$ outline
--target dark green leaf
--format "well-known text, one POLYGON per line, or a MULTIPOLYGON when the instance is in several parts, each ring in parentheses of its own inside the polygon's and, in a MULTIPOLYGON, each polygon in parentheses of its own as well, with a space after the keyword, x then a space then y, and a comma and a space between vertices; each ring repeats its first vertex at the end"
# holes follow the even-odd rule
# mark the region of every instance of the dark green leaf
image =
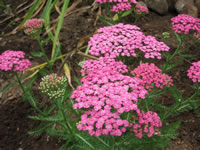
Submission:
POLYGON ((16 84, 16 83, 17 82, 13 81, 9 83, 3 87, 0 91, 2 93, 6 92, 7 90, 16 84))
POLYGON ((186 58, 192 58, 196 56, 196 55, 183 54, 179 54, 179 56, 186 58))
POLYGON ((41 52, 30 52, 31 55, 35 57, 42 57, 43 55, 43 53, 41 52))
POLYGON ((179 92, 175 86, 171 86, 169 89, 169 90, 171 94, 177 103, 178 102, 183 101, 183 97, 181 93, 179 92))
POLYGON ((126 11, 121 14, 121 17, 125 17, 131 14, 132 13, 132 9, 127 11, 126 11))
POLYGON ((44 76, 49 75, 48 69, 47 71, 45 68, 41 68, 43 69, 40 69, 39 74, 44 77, 44 76))
POLYGON ((50 123, 46 124, 43 124, 36 128, 32 130, 28 131, 28 135, 29 134, 33 136, 37 136, 43 133, 45 130, 47 128, 52 124, 50 123))
POLYGON ((28 82, 28 83, 25 84, 24 87, 26 89, 31 87, 36 80, 38 76, 37 75, 37 74, 33 76, 28 82))
POLYGON ((100 21, 101 21, 105 24, 109 26, 111 26, 115 24, 114 22, 110 21, 104 17, 103 16, 99 16, 100 21))
POLYGON ((53 116, 48 117, 36 116, 28 116, 28 118, 35 120, 45 121, 50 122, 58 122, 62 120, 59 115, 55 115, 53 116))

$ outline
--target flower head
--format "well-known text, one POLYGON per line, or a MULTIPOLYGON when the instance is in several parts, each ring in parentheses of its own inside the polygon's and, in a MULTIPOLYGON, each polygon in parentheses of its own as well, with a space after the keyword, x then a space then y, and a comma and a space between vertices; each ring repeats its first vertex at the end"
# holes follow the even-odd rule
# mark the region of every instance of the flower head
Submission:
POLYGON ((24 32, 28 35, 33 36, 38 34, 43 25, 44 21, 44 19, 39 19, 33 18, 35 19, 30 19, 25 22, 23 26, 24 28, 24 32))
POLYGON ((138 2, 135 0, 97 0, 95 1, 100 3, 100 4, 104 3, 108 3, 113 4, 112 10, 113 12, 126 11, 130 10, 132 8, 132 4, 134 7, 138 2))
POLYGON ((48 95, 50 99, 56 99, 62 97, 64 94, 65 88, 67 85, 67 81, 66 77, 60 76, 62 77, 56 76, 58 75, 53 73, 51 74, 46 76, 42 78, 42 82, 41 80, 39 90, 40 88, 41 92, 48 95))
POLYGON ((193 82, 199 82, 200 84, 200 61, 199 61, 192 63, 192 65, 187 72, 189 73, 187 74, 190 79, 192 79, 193 82))
POLYGON ((123 132, 125 132, 127 127, 129 126, 129 122, 126 120, 120 119, 120 115, 116 112, 112 112, 108 109, 105 108, 98 111, 95 111, 94 109, 86 111, 81 117, 81 120, 77 126, 78 130, 87 131, 88 131, 91 136, 109 135, 107 134, 109 134, 113 136, 121 136, 123 132))
POLYGON ((159 88, 163 88, 163 86, 167 86, 169 87, 173 85, 171 77, 165 74, 162 74, 162 70, 160 69, 152 63, 151 64, 145 63, 144 64, 140 64, 138 67, 131 71, 131 73, 142 80, 143 85, 146 89, 150 90, 155 87, 159 88))
POLYGON ((144 57, 147 58, 156 58, 161 59, 161 51, 168 51, 169 47, 162 42, 157 41, 154 37, 150 36, 146 36, 141 32, 139 27, 138 27, 134 25, 123 24, 121 23, 119 24, 107 27, 100 28, 94 36, 93 34, 93 36, 88 43, 88 45, 92 48, 90 48, 89 52, 91 55, 100 56, 102 55, 106 57, 115 58, 119 56, 137 56, 136 50, 140 52, 144 52, 144 57))
POLYGON ((95 72, 102 69, 103 68, 108 67, 108 68, 116 71, 121 73, 125 73, 128 72, 127 66, 125 65, 120 61, 118 61, 118 62, 111 58, 101 57, 100 56, 99 60, 89 60, 85 61, 82 67, 81 73, 83 74, 81 75, 86 75, 92 72, 95 72))
POLYGON ((180 34, 181 33, 188 34, 192 32, 193 34, 193 32, 198 33, 200 32, 200 20, 199 18, 195 18, 189 15, 183 14, 181 14, 177 16, 172 18, 171 20, 172 22, 173 29, 176 33, 180 34))
POLYGON ((30 65, 31 67, 31 64, 29 60, 27 59, 25 59, 25 53, 22 51, 15 51, 11 50, 7 50, 3 52, 0 56, 0 70, 5 71, 11 71, 18 72, 16 71, 22 72, 26 70, 30 65))
POLYGON ((139 15, 144 15, 149 13, 148 8, 144 6, 140 5, 139 5, 135 7, 135 13, 139 15))
POLYGON ((148 111, 149 112, 139 111, 137 113, 137 117, 136 119, 138 123, 133 124, 132 127, 134 133, 135 131, 135 135, 139 138, 142 138, 144 132, 145 133, 146 133, 148 137, 150 137, 154 135, 159 135, 160 133, 159 128, 162 127, 162 121, 161 123, 160 118, 156 112, 148 111))

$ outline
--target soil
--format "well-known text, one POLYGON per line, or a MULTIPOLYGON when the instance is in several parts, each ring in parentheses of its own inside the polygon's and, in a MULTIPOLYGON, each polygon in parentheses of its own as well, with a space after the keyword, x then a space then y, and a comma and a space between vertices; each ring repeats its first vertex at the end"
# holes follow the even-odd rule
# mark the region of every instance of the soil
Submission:
MULTIPOLYGON (((62 142, 57 139, 48 136, 44 134, 36 137, 30 136, 27 132, 31 129, 39 125, 39 122, 28 119, 27 117, 34 114, 34 113, 30 105, 21 99, 22 93, 19 88, 16 86, 4 93, 0 93, 0 118, 1 122, 0 127, 0 150, 57 150, 62 142)), ((93 1, 86 0, 78 5, 75 9, 80 11, 66 17, 64 21, 60 39, 62 43, 62 52, 65 53, 73 50, 80 45, 85 37, 94 33, 96 29, 104 25, 98 20, 96 25, 95 23, 97 14, 97 10, 92 11, 91 8, 85 8, 91 5, 93 1)), ((43 60, 35 58, 29 55, 31 51, 40 51, 37 42, 28 37, 21 31, 14 34, 5 35, 13 30, 20 22, 24 13, 22 14, 14 15, 11 19, 1 24, 0 25, 0 31, 2 35, 0 38, 0 53, 7 49, 22 50, 26 52, 29 56, 29 58, 34 65, 41 64, 43 60)), ((166 150, 200 150, 200 118, 193 112, 188 112, 171 119, 173 121, 180 120, 182 123, 180 128, 178 137, 171 142, 166 150)), ((162 40, 162 32, 168 32, 172 34, 171 22, 170 19, 177 14, 173 13, 170 13, 164 16, 161 16, 151 11, 148 15, 141 18, 137 24, 146 35, 154 35, 158 40, 162 40)), ((186 70, 188 70, 192 62, 200 60, 200 54, 198 49, 200 45, 200 43, 190 48, 189 53, 197 57, 185 59, 183 63, 175 70, 168 73, 173 77, 174 83, 178 88, 186 97, 191 95, 194 91, 192 89, 192 81, 187 76, 186 70)), ((17 0, 15 1, 9 0, 5 3, 10 4, 9 13, 5 16, 0 16, 1 20, 9 17, 16 8, 26 0, 17 0)), ((13 75, 7 74, 6 77, 0 74, 0 88, 10 82, 13 75)), ((171 49, 171 54, 175 49, 177 44, 175 39, 173 36, 168 40, 168 45, 171 49)), ((50 56, 51 50, 51 45, 47 45, 45 48, 50 56)), ((164 101, 167 103, 171 103, 170 97, 165 96, 164 101)), ((133 18, 125 19, 125 23, 131 23, 133 18)), ((71 66, 78 68, 76 63, 70 62, 71 66)), ((73 59, 79 60, 79 56, 73 56, 73 59)), ((72 72, 78 74, 78 69, 74 69, 72 72)), ((32 2, 31 0, 24 5, 26 6, 32 2)), ((60 68, 56 65, 55 72, 60 68)), ((162 60, 157 63, 162 63, 162 60)))

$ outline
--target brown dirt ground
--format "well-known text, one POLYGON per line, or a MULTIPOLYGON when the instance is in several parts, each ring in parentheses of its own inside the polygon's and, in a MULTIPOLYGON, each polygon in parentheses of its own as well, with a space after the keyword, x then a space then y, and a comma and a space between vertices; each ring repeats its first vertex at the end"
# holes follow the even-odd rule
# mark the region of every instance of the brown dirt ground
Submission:
MULTIPOLYGON (((26 117, 35 113, 27 102, 22 101, 20 97, 22 94, 19 88, 15 87, 4 94, 0 93, 0 118, 1 122, 0 127, 0 150, 38 150, 57 150, 61 143, 62 142, 44 134, 34 138, 26 133, 40 123, 29 119, 26 117)), ((72 50, 77 47, 79 40, 90 34, 94 33, 97 27, 104 26, 100 21, 94 27, 95 18, 96 20, 97 11, 92 12, 89 8, 67 17, 64 22, 61 32, 62 52, 64 53, 72 50)), ((174 121, 179 120, 183 121, 179 130, 179 136, 170 143, 168 150, 200 150, 200 119, 192 112, 188 112, 171 119, 174 121)), ((137 23, 145 34, 155 36, 157 39, 162 40, 161 32, 167 32, 172 33, 171 23, 170 19, 176 14, 170 13, 165 16, 160 16, 153 12, 149 12, 151 13, 144 17, 137 23)), ((200 44, 190 48, 189 53, 197 57, 185 59, 183 63, 175 70, 171 71, 169 74, 173 76, 174 84, 183 92, 185 96, 189 96, 193 91, 191 87, 192 83, 187 77, 186 71, 191 64, 189 63, 200 60, 200 54, 198 49, 200 44)), ((39 47, 35 41, 24 35, 23 31, 20 31, 13 35, 5 36, 0 36, 0 53, 7 49, 22 50, 28 54, 32 51, 39 51, 39 47)), ((20 14, 14 17, 3 24, 0 24, 0 33, 8 33, 20 22, 20 18, 24 14, 20 14)), ((12 76, 8 74, 6 79, 1 73, 0 75, 0 88, 7 83, 9 83, 12 76)), ((15 1, 9 0, 5 3, 11 4, 11 11, 26 0, 17 0, 15 1)), ((169 40, 168 44, 172 52, 175 48, 177 43, 173 37, 169 40)), ((83 1, 76 9, 82 8, 86 6, 91 5, 91 1, 83 1)), ((36 65, 44 61, 29 56, 29 59, 36 65)), ((47 49, 52 46, 47 44, 46 48, 50 56, 51 49, 47 49)), ((131 24, 132 20, 130 17, 124 21, 131 24)), ((170 98, 166 96, 163 100, 171 102, 170 98)), ((71 62, 71 65, 77 67, 77 63, 71 62)), ((0 19, 3 19, 11 14, 7 14, 7 16, 1 16, 0 19)), ((79 59, 76 55, 74 59, 79 59)), ((57 70, 58 66, 53 69, 57 70)), ((76 69, 74 72, 77 73, 76 69)))

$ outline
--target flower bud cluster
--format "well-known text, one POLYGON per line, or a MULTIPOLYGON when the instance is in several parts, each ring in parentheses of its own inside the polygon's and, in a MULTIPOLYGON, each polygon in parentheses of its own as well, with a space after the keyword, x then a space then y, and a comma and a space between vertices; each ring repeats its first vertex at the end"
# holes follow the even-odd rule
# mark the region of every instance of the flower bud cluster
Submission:
POLYGON ((155 87, 160 88, 162 89, 164 85, 169 87, 173 85, 172 82, 173 82, 170 76, 166 75, 167 74, 162 74, 162 70, 158 68, 155 64, 151 63, 152 64, 145 63, 144 64, 140 64, 138 67, 131 71, 131 74, 135 75, 135 77, 140 78, 142 80, 142 84, 147 90, 151 91, 151 89, 155 87))
POLYGON ((135 12, 136 14, 141 15, 148 14, 149 12, 147 7, 140 5, 139 5, 135 7, 135 12))
POLYGON ((130 123, 130 127, 131 126, 133 131, 138 138, 142 138, 143 137, 143 133, 146 133, 148 137, 150 137, 154 135, 160 135, 160 133, 159 128, 162 127, 162 121, 161 123, 160 118, 156 112, 148 111, 146 112, 142 111, 138 111, 137 113, 137 117, 136 119, 134 115, 133 118, 133 120, 134 118, 136 122, 139 122, 137 123, 130 123))
POLYGON ((23 26, 24 28, 24 32, 28 35, 33 36, 37 34, 39 32, 43 25, 44 21, 43 19, 39 19, 33 18, 35 19, 30 19, 25 22, 23 26))
POLYGON ((66 77, 60 76, 62 77, 57 76, 57 74, 52 73, 52 74, 44 76, 41 81, 40 84, 39 90, 43 93, 49 96, 50 99, 56 99, 62 97, 64 94, 65 88, 67 84, 67 80, 66 77))
POLYGON ((200 31, 200 20, 199 18, 195 18, 189 15, 183 14, 181 14, 177 16, 172 18, 171 20, 172 22, 173 29, 176 33, 180 34, 181 33, 188 34, 192 32, 192 33, 196 32, 198 34, 200 31))
POLYGON ((97 0, 95 1, 101 3, 99 4, 106 3, 111 3, 113 4, 112 11, 114 12, 127 11, 131 9, 133 4, 134 7, 138 2, 135 0, 97 0))
POLYGON ((30 65, 31 67, 31 64, 29 60, 27 59, 25 59, 25 53, 22 51, 15 51, 11 50, 7 50, 3 52, 0 56, 0 70, 5 71, 11 71, 18 72, 16 71, 22 72, 26 70, 30 65))
POLYGON ((199 82, 200 84, 200 61, 199 61, 192 63, 192 65, 187 72, 189 73, 187 74, 190 79, 192 79, 193 82, 199 82))
POLYGON ((144 53, 144 57, 147 58, 154 58, 161 59, 161 53, 159 52, 165 51, 169 51, 169 47, 163 42, 160 42, 155 39, 155 37, 151 36, 145 36, 138 26, 125 24, 120 23, 120 24, 115 25, 98 29, 97 33, 91 37, 89 43, 88 41, 88 45, 92 48, 90 48, 89 53, 92 55, 99 56, 103 55, 105 57, 115 58, 118 56, 137 56, 136 51, 137 50, 144 53))

